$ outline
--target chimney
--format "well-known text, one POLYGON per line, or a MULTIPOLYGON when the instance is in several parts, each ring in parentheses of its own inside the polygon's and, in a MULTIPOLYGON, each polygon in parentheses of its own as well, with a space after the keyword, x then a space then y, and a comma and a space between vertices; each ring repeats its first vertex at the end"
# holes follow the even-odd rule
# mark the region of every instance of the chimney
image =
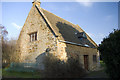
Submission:
POLYGON ((41 2, 39 1, 41 0, 33 0, 32 4, 33 2, 33 5, 38 5, 40 7, 41 2))

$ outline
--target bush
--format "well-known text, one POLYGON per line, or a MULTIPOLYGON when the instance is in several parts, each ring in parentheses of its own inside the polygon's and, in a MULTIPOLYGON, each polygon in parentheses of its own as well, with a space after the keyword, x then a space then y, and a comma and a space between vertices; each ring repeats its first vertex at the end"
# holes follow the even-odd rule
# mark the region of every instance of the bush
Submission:
POLYGON ((119 78, 120 72, 119 67, 120 69, 120 30, 115 30, 111 33, 110 33, 108 37, 104 38, 102 42, 101 43, 98 48, 101 53, 102 58, 106 65, 106 72, 108 73, 109 77, 114 78, 119 78))
POLYGON ((82 67, 82 66, 79 62, 78 60, 71 58, 68 59, 67 62, 62 61, 55 57, 54 55, 50 54, 48 55, 50 56, 46 56, 44 62, 43 61, 45 68, 44 73, 44 77, 49 78, 78 78, 85 75, 86 73, 86 72, 82 67))

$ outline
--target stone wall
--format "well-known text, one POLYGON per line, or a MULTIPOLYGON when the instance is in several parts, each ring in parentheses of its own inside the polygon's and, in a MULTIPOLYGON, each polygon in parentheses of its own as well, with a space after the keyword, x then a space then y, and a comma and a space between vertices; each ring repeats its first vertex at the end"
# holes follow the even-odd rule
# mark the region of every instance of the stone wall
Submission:
POLYGON ((98 49, 85 47, 73 45, 72 44, 68 44, 61 42, 59 42, 58 38, 55 38, 55 37, 46 24, 44 20, 41 16, 40 14, 35 7, 36 6, 33 6, 30 11, 27 18, 25 23, 21 31, 19 38, 17 42, 17 52, 15 53, 20 54, 20 62, 25 63, 32 63, 36 62, 36 58, 42 54, 43 53, 45 53, 46 49, 49 48, 51 49, 50 53, 56 54, 54 55, 56 56, 62 60, 66 61, 69 55, 71 54, 75 54, 79 56, 79 62, 81 62, 81 65, 82 63, 84 68, 84 57, 82 56, 87 55, 89 56, 89 70, 93 70, 97 65, 98 64, 98 60, 97 59, 97 63, 93 63, 93 55, 95 55, 99 56, 99 54, 97 50, 98 49), (37 32, 37 41, 34 41, 30 42, 30 38, 29 34, 34 33, 32 32, 37 32))
POLYGON ((66 48, 67 55, 72 54, 70 53, 75 54, 79 56, 79 62, 81 62, 84 68, 84 55, 88 55, 88 62, 89 60, 88 65, 89 65, 88 68, 89 70, 93 70, 98 66, 99 58, 99 54, 97 49, 93 48, 83 47, 70 44, 66 44, 67 47, 66 48), (93 55, 96 55, 97 57, 97 62, 95 63, 93 63, 93 55))
POLYGON ((65 62, 67 60, 67 56, 66 47, 67 47, 65 43, 62 43, 57 40, 57 52, 56 56, 62 61, 64 60, 65 62))
POLYGON ((82 67, 84 68, 84 55, 88 55, 88 62, 89 60, 88 65, 89 65, 88 68, 90 70, 94 70, 98 68, 99 62, 99 53, 97 49, 93 48, 79 46, 70 44, 67 44, 62 42, 58 42, 59 45, 58 52, 61 56, 62 58, 60 59, 64 59, 67 60, 70 55, 79 57, 79 61, 83 66, 82 67), (97 61, 95 64, 93 61, 93 55, 96 55, 97 57, 97 61))
POLYGON ((34 7, 36 6, 33 6, 30 11, 27 18, 25 23, 21 31, 19 38, 17 42, 18 48, 17 46, 18 50, 17 48, 17 53, 20 54, 20 62, 31 62, 31 63, 36 61, 36 59, 35 61, 36 57, 45 52, 48 47, 51 48, 51 52, 53 53, 57 52, 55 51, 56 49, 55 50, 56 46, 55 48, 56 44, 56 41, 54 36, 50 30, 47 26, 43 19, 40 15, 36 8, 34 7), (34 32, 37 32, 37 41, 34 41, 30 42, 30 38, 29 34, 34 32))

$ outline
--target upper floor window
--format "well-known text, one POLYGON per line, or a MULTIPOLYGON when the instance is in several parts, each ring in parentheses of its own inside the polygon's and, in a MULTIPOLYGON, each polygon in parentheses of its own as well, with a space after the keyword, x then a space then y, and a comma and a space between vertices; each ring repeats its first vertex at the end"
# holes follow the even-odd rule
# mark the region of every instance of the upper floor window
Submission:
POLYGON ((97 56, 95 55, 93 55, 93 62, 96 63, 97 61, 97 56))
POLYGON ((38 40, 37 39, 37 32, 33 32, 35 33, 31 33, 30 36, 30 42, 38 40))
POLYGON ((86 40, 87 38, 87 37, 85 33, 86 32, 77 32, 75 33, 79 39, 85 38, 86 40))

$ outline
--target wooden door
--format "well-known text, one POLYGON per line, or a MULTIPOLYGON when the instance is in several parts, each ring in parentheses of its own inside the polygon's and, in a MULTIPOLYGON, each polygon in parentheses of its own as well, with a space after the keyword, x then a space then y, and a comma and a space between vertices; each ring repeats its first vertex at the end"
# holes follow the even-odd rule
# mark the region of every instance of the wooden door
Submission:
POLYGON ((87 71, 88 69, 88 55, 84 55, 84 67, 87 71))

